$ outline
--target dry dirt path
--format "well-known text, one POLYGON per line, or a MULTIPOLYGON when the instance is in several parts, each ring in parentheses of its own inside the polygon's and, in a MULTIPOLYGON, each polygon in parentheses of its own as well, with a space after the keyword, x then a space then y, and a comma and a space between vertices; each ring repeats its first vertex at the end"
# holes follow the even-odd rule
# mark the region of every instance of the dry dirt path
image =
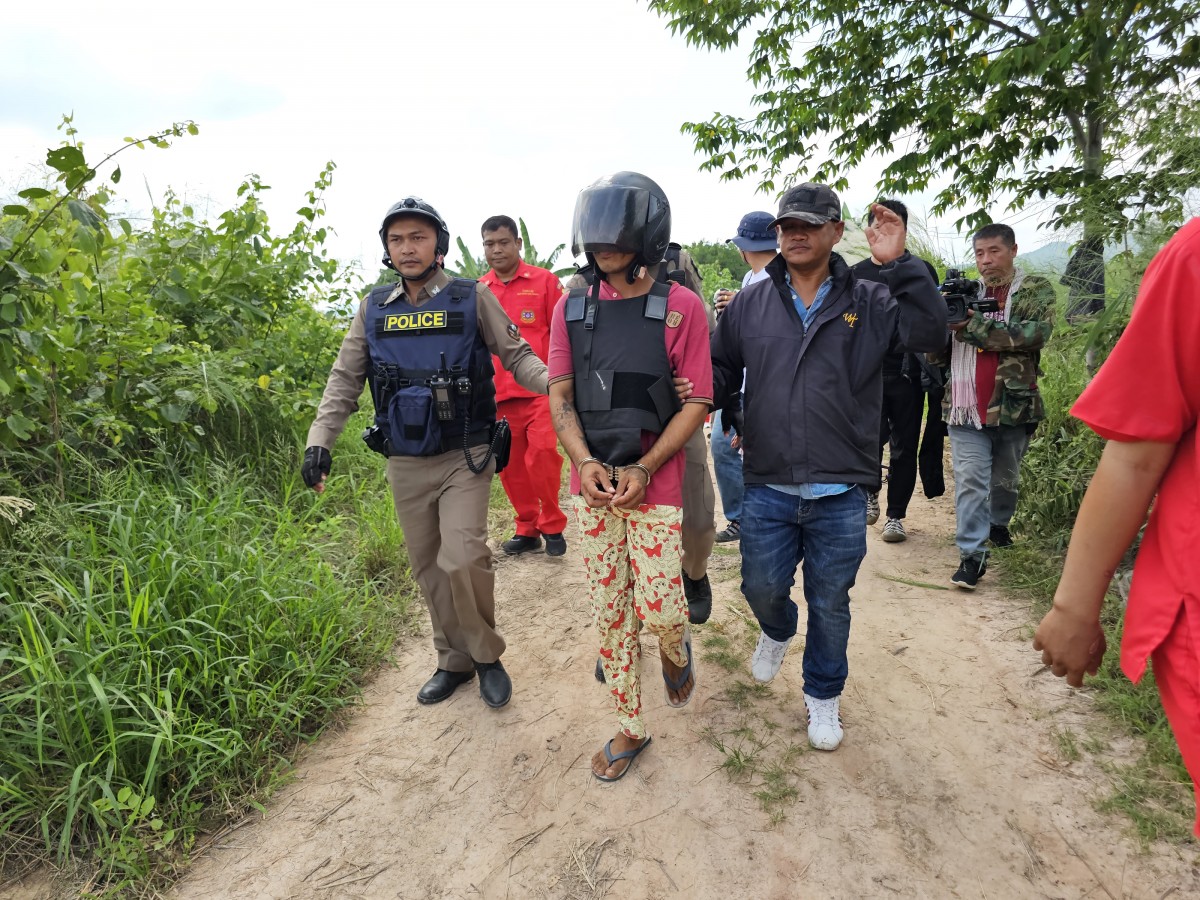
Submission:
POLYGON ((1028 644, 1028 610, 999 592, 992 576, 976 594, 940 589, 957 560, 951 542, 952 509, 946 499, 914 501, 907 544, 883 544, 875 525, 854 599, 849 682, 843 701, 846 740, 835 754, 808 750, 803 725, 799 639, 770 688, 754 688, 745 667, 755 635, 739 591, 736 549, 719 548, 711 566, 717 605, 712 622, 695 630, 703 646, 698 695, 684 711, 667 709, 647 655, 647 718, 655 742, 624 781, 606 786, 590 776, 589 757, 614 729, 604 693, 592 678, 596 644, 588 619, 581 563, 572 551, 561 561, 538 555, 498 560, 498 604, 516 693, 508 709, 488 711, 473 684, 439 707, 419 707, 414 695, 433 665, 426 636, 403 641, 394 665, 367 687, 364 706, 341 732, 328 735, 299 762, 296 779, 273 798, 265 813, 218 840, 171 895, 179 900, 233 897, 565 898, 1026 897, 1074 898, 1200 896, 1194 853, 1164 846, 1142 851, 1126 833, 1126 821, 1094 811, 1105 780, 1088 760, 1070 763, 1056 755, 1055 728, 1096 728, 1087 697, 1044 673, 1028 644))

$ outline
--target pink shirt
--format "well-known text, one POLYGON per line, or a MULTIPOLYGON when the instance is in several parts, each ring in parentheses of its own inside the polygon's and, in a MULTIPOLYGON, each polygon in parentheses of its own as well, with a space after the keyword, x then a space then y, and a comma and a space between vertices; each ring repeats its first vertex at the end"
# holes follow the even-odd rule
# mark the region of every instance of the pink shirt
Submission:
POLYGON ((1122 639, 1121 662, 1125 674, 1136 682, 1144 672, 1147 658, 1167 637, 1183 602, 1200 603, 1200 565, 1195 548, 1200 542, 1200 438, 1197 427, 1200 407, 1200 224, 1200 217, 1187 223, 1157 255, 1145 273, 1129 324, 1106 361, 1072 408, 1071 413, 1107 440, 1148 441, 1176 444, 1176 452, 1163 477, 1136 560, 1122 639))
MULTIPOLYGON (((687 402, 698 402, 711 406, 712 390, 712 371, 707 317, 703 303, 697 295, 683 286, 672 283, 668 297, 667 323, 664 332, 667 355, 676 376, 688 378, 693 384, 693 395, 687 402)), ((682 488, 685 458, 681 449, 654 473, 643 503, 682 506, 682 488)), ((551 326, 548 376, 550 383, 573 376, 573 363, 565 316, 565 297, 555 307, 551 326)), ((600 301, 619 298, 615 291, 605 282, 601 283, 600 301)), ((642 453, 649 450, 658 436, 650 432, 642 431, 642 453)), ((570 491, 575 495, 581 492, 578 472, 572 463, 570 491)))

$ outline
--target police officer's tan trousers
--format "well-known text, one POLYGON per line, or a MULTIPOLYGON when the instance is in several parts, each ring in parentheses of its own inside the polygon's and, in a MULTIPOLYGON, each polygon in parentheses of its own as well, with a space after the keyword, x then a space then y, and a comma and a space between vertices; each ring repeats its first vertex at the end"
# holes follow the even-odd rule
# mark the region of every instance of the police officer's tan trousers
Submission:
MULTIPOLYGON (((429 610, 439 668, 456 672, 471 671, 474 662, 486 663, 498 661, 506 646, 495 625, 493 556, 486 542, 488 503, 495 462, 489 462, 484 474, 471 473, 461 449, 430 457, 390 457, 387 469, 397 515, 403 530, 411 568, 429 610)), ((483 457, 486 447, 473 448, 476 465, 483 457)))
POLYGON ((702 424, 684 446, 686 461, 683 489, 682 550, 682 569, 690 579, 699 580, 706 575, 708 561, 715 542, 715 495, 708 463, 708 445, 702 424))

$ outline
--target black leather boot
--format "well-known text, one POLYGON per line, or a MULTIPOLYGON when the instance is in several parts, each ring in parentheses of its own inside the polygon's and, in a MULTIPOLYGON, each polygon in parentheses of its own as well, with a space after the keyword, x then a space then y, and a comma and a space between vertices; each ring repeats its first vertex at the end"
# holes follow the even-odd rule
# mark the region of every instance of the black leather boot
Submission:
POLYGON ((492 663, 475 663, 475 667, 480 677, 480 694, 486 704, 492 708, 500 708, 506 705, 511 698, 512 690, 511 679, 498 659, 492 663))
POLYGON ((700 579, 694 580, 682 573, 684 592, 688 603, 690 623, 694 625, 704 624, 709 619, 712 609, 712 592, 710 582, 707 574, 700 579))
POLYGON ((454 672, 438 668, 433 675, 418 692, 417 699, 422 704, 428 705, 441 702, 452 696, 458 686, 471 680, 475 677, 475 672, 471 670, 463 672, 454 672))

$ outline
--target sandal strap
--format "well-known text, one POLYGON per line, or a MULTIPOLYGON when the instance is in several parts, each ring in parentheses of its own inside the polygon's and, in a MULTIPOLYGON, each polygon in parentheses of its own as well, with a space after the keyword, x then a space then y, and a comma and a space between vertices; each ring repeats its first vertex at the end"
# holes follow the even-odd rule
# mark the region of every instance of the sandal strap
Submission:
POLYGON ((651 741, 651 737, 647 736, 645 740, 638 746, 629 750, 614 755, 611 751, 611 746, 614 739, 610 739, 603 748, 606 759, 610 766, 616 762, 627 759, 631 760, 649 745, 651 741))
POLYGON ((691 642, 690 638, 683 642, 687 653, 687 664, 679 677, 678 681, 664 672, 663 675, 664 680, 670 690, 678 692, 687 682, 689 678, 693 676, 693 662, 691 642))

